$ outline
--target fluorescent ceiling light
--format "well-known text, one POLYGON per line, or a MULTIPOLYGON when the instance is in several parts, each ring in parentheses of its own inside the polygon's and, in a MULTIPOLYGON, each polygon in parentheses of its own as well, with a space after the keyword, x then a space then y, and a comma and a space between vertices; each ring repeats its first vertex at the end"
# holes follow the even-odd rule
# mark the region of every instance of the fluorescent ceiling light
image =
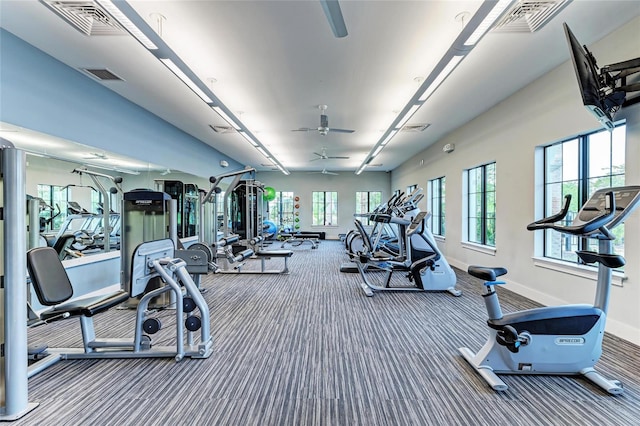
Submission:
POLYGON ((141 172, 124 169, 118 167, 97 165, 95 164, 88 163, 84 163, 83 166, 105 170, 112 171, 134 175, 139 175, 140 173, 141 172))
POLYGON ((250 135, 245 132, 240 132, 240 133, 251 145, 255 147, 259 147, 259 145, 250 135))
POLYGON ((99 4, 129 32, 134 37, 149 50, 157 50, 158 48, 147 36, 124 15, 110 0, 97 0, 99 4))
POLYGON ((219 107, 217 106, 213 106, 212 109, 218 113, 224 120, 237 130, 241 130, 241 127, 219 107))
POLYGON ((512 3, 512 0, 500 0, 489 13, 467 40, 464 44, 466 46, 472 46, 476 44, 502 14, 507 7, 512 3))
POLYGON ((465 56, 453 56, 447 65, 443 69, 440 73, 433 81, 428 87, 418 100, 422 102, 426 101, 430 96, 439 86, 453 70, 464 57, 465 56))
POLYGON ((264 156, 268 159, 269 159, 269 155, 265 150, 264 148, 260 147, 256 147, 257 150, 264 156))
POLYGON ((379 145, 371 155, 372 158, 378 155, 384 148, 384 146, 383 145, 379 145))
POLYGON ((395 129, 390 132, 390 133, 381 143, 381 144, 379 145, 384 146, 389 143, 392 138, 397 134, 398 130, 396 129, 395 129))
POLYGON ((209 104, 213 102, 206 93, 199 88, 174 62, 170 59, 164 58, 159 58, 160 61, 168 68, 179 78, 193 91, 204 101, 209 104))
POLYGON ((410 108, 405 115, 398 123, 395 127, 397 129, 401 129, 406 123, 415 113, 420 107, 421 105, 417 104, 413 104, 410 108))

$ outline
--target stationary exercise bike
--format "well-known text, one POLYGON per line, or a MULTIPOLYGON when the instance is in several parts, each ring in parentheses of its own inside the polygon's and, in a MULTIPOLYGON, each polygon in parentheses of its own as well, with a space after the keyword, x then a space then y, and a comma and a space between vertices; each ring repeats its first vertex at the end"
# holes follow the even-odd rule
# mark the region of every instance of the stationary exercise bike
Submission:
POLYGON ((559 224, 567 215, 571 198, 568 194, 561 212, 528 225, 527 230, 552 229, 566 234, 598 239, 599 251, 576 251, 577 256, 586 264, 598 264, 597 286, 594 305, 578 304, 531 309, 503 315, 494 286, 505 283, 496 279, 508 272, 505 268, 473 266, 468 267, 469 275, 486 280, 484 299, 488 314, 489 339, 476 355, 464 346, 458 351, 495 391, 504 391, 508 386, 496 375, 510 374, 581 375, 611 394, 621 394, 624 386, 618 381, 605 378, 593 369, 602 354, 602 344, 610 291, 612 269, 622 267, 625 263, 624 257, 612 253, 612 241, 616 239, 611 230, 623 222, 637 206, 640 199, 640 185, 597 190, 578 213, 570 226, 559 224))

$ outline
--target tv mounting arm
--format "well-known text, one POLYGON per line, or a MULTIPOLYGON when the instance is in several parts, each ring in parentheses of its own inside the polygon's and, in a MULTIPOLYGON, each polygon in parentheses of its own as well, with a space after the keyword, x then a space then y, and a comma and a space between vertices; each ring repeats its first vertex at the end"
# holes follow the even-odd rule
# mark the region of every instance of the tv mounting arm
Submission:
MULTIPOLYGON (((603 66, 600 70, 599 76, 603 87, 606 90, 605 97, 609 97, 613 92, 621 92, 628 93, 640 91, 640 81, 638 81, 627 84, 627 77, 628 77, 640 72, 640 58, 633 59, 603 66)), ((625 101, 623 97, 620 107, 625 107, 640 102, 640 97, 634 97, 633 99, 625 101)), ((595 65, 595 59, 591 53, 587 49, 587 53, 592 58, 595 65)))

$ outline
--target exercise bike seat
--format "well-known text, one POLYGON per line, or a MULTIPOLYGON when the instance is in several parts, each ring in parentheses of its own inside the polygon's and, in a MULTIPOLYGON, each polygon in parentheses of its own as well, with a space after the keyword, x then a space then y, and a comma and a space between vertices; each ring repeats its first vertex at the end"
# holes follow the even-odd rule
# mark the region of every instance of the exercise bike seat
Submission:
POLYGON ((482 279, 486 281, 496 281, 497 277, 504 275, 508 272, 506 268, 500 267, 487 267, 474 265, 468 266, 468 273, 474 277, 482 279))

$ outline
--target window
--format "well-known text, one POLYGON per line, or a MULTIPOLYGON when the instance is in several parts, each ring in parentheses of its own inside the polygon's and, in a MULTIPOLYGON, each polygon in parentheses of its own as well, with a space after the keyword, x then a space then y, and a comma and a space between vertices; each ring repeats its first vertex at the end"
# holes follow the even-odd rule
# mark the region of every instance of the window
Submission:
POLYGON ((417 184, 413 184, 415 185, 411 185, 407 186, 407 192, 405 193, 409 194, 413 192, 417 187, 417 184))
POLYGON ((337 226, 337 204, 338 192, 314 192, 312 194, 312 226, 337 226))
MULTIPOLYGON (((625 185, 625 143, 626 125, 619 125, 611 132, 605 130, 583 135, 544 147, 544 217, 553 215, 562 209, 565 195, 570 194, 572 198, 568 215, 565 220, 566 224, 570 224, 581 207, 597 189, 625 185)), ((563 234, 547 229, 544 236, 544 257, 573 262, 579 262, 575 250, 597 250, 597 241, 563 234)), ((614 253, 624 255, 624 225, 620 225, 612 231, 617 237, 614 243, 614 253)))
POLYGON ((269 210, 268 219, 277 225, 279 230, 286 232, 294 232, 295 225, 294 210, 294 196, 293 192, 276 191, 276 198, 268 203, 269 210))
MULTIPOLYGON (((378 191, 371 192, 356 192, 356 205, 355 214, 361 214, 371 212, 377 208, 381 203, 382 192, 378 191)), ((369 225, 369 218, 362 218, 361 221, 364 225, 369 225)))
POLYGON ((429 201, 429 210, 431 213, 429 227, 434 235, 445 236, 445 176, 428 181, 429 201))
POLYGON ((40 216, 45 220, 46 226, 46 231, 58 230, 66 218, 67 214, 67 203, 70 196, 70 191, 69 187, 61 186, 55 186, 43 184, 38 184, 37 187, 38 197, 42 199, 47 205, 52 206, 54 210, 47 209, 40 212, 40 216))
POLYGON ((496 162, 484 165, 466 171, 467 181, 467 240, 472 243, 495 247, 495 228, 496 196, 496 162))
MULTIPOLYGON (((103 197, 101 192, 92 190, 91 193, 91 211, 94 212, 99 212, 101 209, 103 201, 103 197)), ((111 204, 109 209, 114 210, 113 206, 111 204)))

